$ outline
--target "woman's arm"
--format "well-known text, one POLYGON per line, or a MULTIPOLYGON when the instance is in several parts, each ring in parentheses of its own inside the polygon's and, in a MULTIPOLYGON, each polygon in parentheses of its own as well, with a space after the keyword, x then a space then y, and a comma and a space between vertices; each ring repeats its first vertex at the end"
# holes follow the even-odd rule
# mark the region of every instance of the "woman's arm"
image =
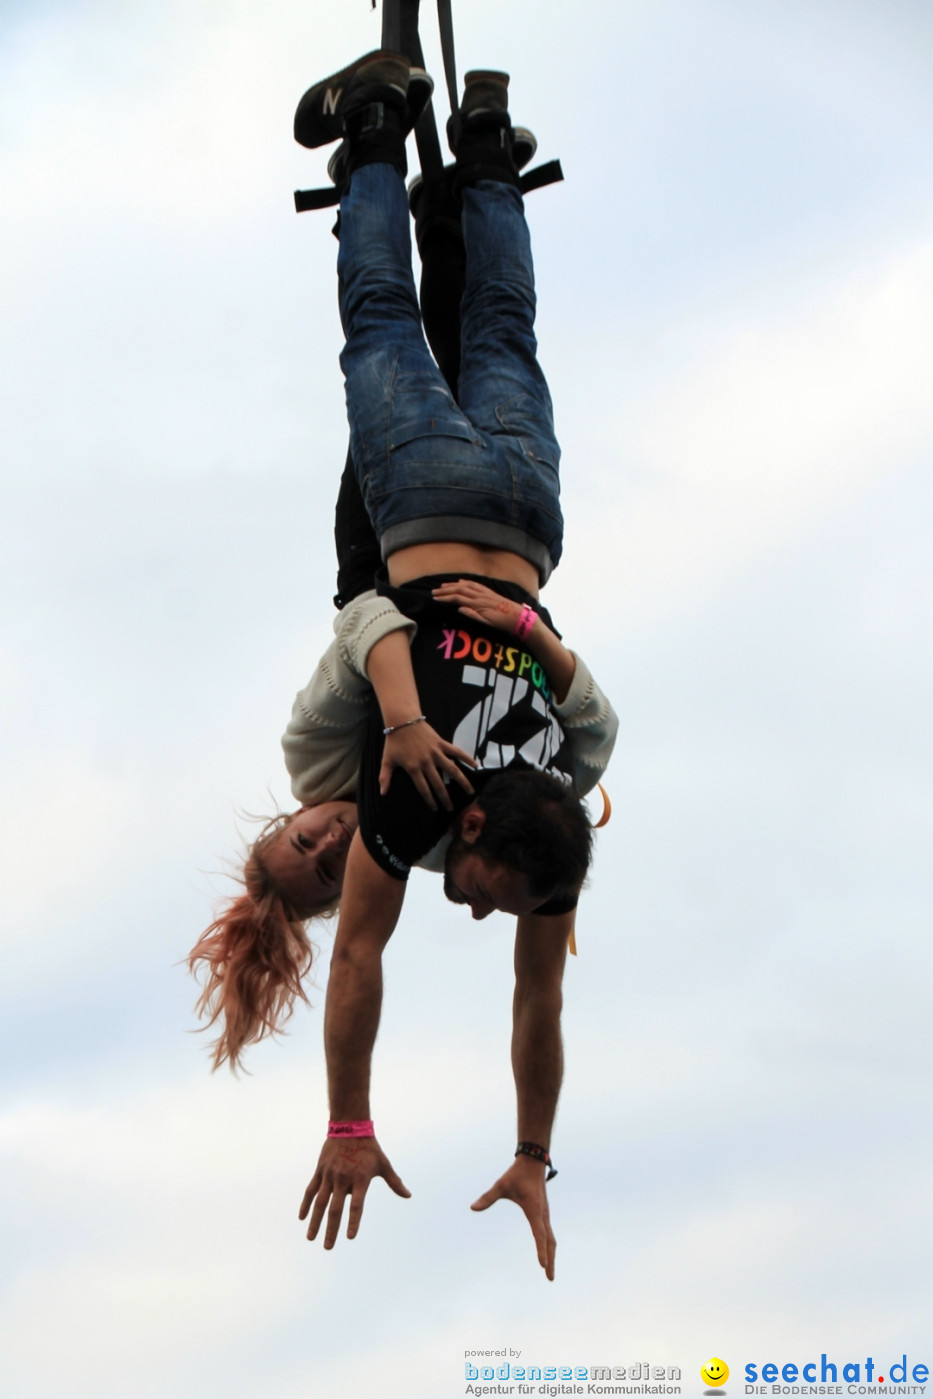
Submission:
POLYGON ((370 650, 383 638, 397 631, 405 637, 413 636, 417 627, 386 599, 371 592, 363 594, 339 613, 334 623, 335 639, 321 657, 307 685, 296 695, 290 720, 281 743, 294 797, 305 804, 355 796, 363 736, 369 711, 371 687, 365 667, 370 650))
POLYGON ((436 600, 456 605, 463 615, 518 636, 524 611, 531 628, 523 631, 520 637, 544 669, 550 683, 556 703, 560 704, 566 699, 574 677, 576 662, 574 655, 530 608, 526 610, 521 603, 504 597, 474 580, 462 580, 441 585, 432 592, 436 600))
MULTIPOLYGON (((417 626, 387 599, 370 592, 359 596, 334 620, 335 640, 322 656, 308 685, 297 695, 282 743, 294 797, 305 805, 355 795, 363 737, 369 711, 371 693, 375 688, 386 728, 421 714, 420 705, 411 665, 410 643, 417 626)), ((387 741, 381 778, 385 789, 396 766, 407 770, 424 798, 434 810, 434 793, 448 809, 450 804, 443 778, 447 773, 469 791, 473 789, 453 758, 472 763, 470 757, 443 740, 424 722, 400 730, 387 741)))
MULTIPOLYGON (((582 659, 566 647, 539 617, 535 616, 529 630, 520 638, 542 666, 552 687, 556 712, 564 729, 569 746, 575 785, 581 796, 595 788, 607 766, 615 745, 618 729, 618 717, 582 659)), ((433 592, 436 599, 456 605, 463 615, 517 635, 523 604, 510 600, 471 579, 442 585, 433 592)))
POLYGON ((464 750, 443 739, 423 717, 412 665, 409 640, 403 632, 396 631, 381 639, 370 651, 367 664, 369 677, 378 701, 385 728, 394 730, 385 736, 379 782, 381 795, 387 794, 395 767, 400 767, 407 772, 422 797, 432 810, 436 810, 438 801, 447 811, 453 810, 445 779, 456 781, 472 796, 473 788, 457 761, 475 767, 475 760, 464 750))

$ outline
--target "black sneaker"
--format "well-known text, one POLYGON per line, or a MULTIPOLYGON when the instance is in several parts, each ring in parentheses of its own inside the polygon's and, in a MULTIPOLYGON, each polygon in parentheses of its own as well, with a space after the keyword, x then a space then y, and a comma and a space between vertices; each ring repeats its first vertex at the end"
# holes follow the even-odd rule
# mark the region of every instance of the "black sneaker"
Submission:
POLYGON ((349 144, 347 140, 343 139, 328 161, 327 168, 328 176, 341 194, 345 192, 348 184, 349 172, 348 168, 349 158, 349 144))
POLYGON ((305 147, 315 148, 340 139, 345 133, 347 116, 370 103, 382 101, 405 114, 405 123, 410 131, 431 96, 434 81, 421 68, 412 68, 404 56, 385 50, 378 50, 365 55, 340 72, 314 85, 304 94, 297 107, 294 122, 294 138, 305 147))
POLYGON ((508 116, 508 96, 509 74, 493 70, 472 70, 464 76, 464 94, 460 109, 461 120, 467 121, 472 117, 495 112, 508 116))
POLYGON ((532 160, 537 148, 536 138, 526 127, 512 127, 508 106, 509 74, 492 70, 474 70, 465 74, 463 99, 459 110, 448 122, 448 141, 457 158, 457 186, 483 178, 498 179, 518 185, 518 173, 532 160))

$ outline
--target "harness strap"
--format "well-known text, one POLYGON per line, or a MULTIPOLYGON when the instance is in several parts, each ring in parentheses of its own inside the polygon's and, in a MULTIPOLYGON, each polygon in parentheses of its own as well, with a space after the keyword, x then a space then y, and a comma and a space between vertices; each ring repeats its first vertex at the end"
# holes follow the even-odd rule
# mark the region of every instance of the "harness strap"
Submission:
POLYGON ((522 194, 528 193, 553 183, 563 181, 564 177, 561 164, 559 159, 554 159, 523 173, 519 177, 519 183, 522 194))
POLYGON ((419 117, 415 127, 415 137, 422 173, 425 179, 442 177, 444 163, 431 101, 429 101, 419 117))
MULTIPOLYGON (((520 175, 519 180, 522 194, 526 194, 564 179, 560 161, 555 159, 537 167, 520 175)), ((311 190, 295 190, 294 195, 296 213, 319 210, 336 206, 340 199, 340 193, 334 186, 311 190)), ((426 162, 422 153, 422 164, 423 172, 427 178, 426 162)), ((438 146, 437 161, 440 166, 440 154, 438 146)), ((416 136, 420 134, 416 127, 416 136)), ((433 118, 431 124, 433 129, 433 118)))
POLYGON ((318 210, 338 205, 340 198, 340 192, 333 186, 325 188, 310 190, 294 190, 295 213, 318 210))
POLYGON ((442 53, 451 111, 455 117, 459 110, 457 77, 451 0, 438 0, 438 16, 442 53))

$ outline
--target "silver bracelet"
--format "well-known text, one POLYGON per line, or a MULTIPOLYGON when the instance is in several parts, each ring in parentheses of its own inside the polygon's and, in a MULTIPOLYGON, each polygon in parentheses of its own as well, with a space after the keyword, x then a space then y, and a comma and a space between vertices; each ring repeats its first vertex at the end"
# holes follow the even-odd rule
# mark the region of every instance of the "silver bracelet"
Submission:
POLYGON ((426 720, 426 715, 421 715, 399 724, 393 726, 385 727, 383 731, 384 736, 388 736, 404 728, 426 720))

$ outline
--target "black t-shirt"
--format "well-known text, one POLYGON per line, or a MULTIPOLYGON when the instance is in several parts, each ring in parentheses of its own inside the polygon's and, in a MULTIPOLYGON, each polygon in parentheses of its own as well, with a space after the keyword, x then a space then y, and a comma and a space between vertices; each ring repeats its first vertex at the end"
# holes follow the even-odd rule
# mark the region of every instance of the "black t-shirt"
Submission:
MULTIPOLYGON (((518 764, 541 769, 569 784, 572 779, 566 735, 554 709, 550 686, 542 668, 516 636, 464 617, 455 606, 434 601, 430 589, 466 575, 446 574, 419 579, 395 589, 383 581, 377 589, 417 623, 418 630, 411 649, 412 665, 424 715, 437 732, 475 757, 478 767, 467 771, 476 793, 498 771, 518 764)), ((396 770, 387 796, 380 796, 378 778, 384 742, 381 713, 375 700, 371 706, 357 792, 360 829, 365 846, 378 865, 397 880, 407 880, 411 866, 429 852, 444 835, 455 816, 441 808, 432 813, 407 774, 396 770)), ((518 585, 505 581, 477 578, 502 596, 532 605, 549 626, 549 615, 518 585)), ((474 800, 454 782, 448 788, 455 813, 474 800)), ((538 912, 567 912, 575 903, 553 899, 538 912)))

